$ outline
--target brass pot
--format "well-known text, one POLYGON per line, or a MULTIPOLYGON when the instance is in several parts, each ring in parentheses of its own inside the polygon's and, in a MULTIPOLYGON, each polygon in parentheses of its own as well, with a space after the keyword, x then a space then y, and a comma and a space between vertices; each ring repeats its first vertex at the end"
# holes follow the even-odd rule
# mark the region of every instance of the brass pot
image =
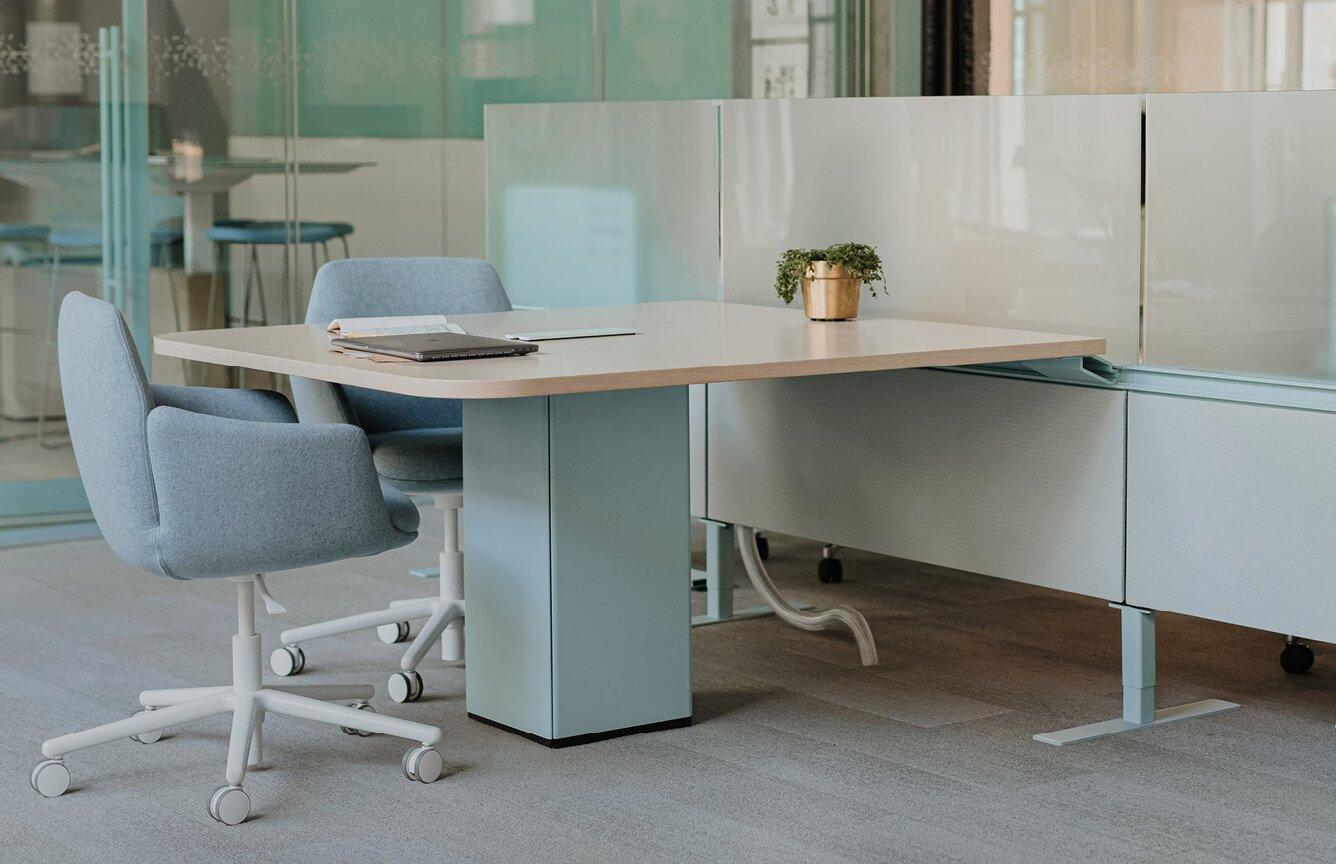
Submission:
POLYGON ((862 281, 853 277, 843 265, 830 266, 826 261, 811 262, 801 280, 801 284, 805 315, 811 320, 848 320, 856 318, 862 289, 862 281))

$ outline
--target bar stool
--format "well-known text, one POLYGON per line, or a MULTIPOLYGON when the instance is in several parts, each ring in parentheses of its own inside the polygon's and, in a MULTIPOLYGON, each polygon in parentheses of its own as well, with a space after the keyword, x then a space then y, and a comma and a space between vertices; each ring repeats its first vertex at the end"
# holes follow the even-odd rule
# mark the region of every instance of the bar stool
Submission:
MULTIPOLYGON (((50 229, 47 225, 36 223, 0 223, 0 264, 7 264, 14 272, 28 261, 28 255, 24 254, 28 247, 38 246, 44 249, 50 229)), ((25 335, 31 336, 40 335, 41 331, 35 328, 28 328, 17 326, 17 321, 8 324, 0 321, 0 334, 25 335)), ((33 437, 33 431, 14 434, 0 435, 0 443, 33 437)), ((0 373, 0 389, 4 384, 3 375, 0 373)))
MULTIPOLYGON (((47 244, 50 250, 50 282, 42 383, 38 421, 37 439, 40 446, 50 449, 69 445, 68 441, 49 442, 46 431, 50 389, 51 357, 56 345, 56 331, 57 313, 60 303, 59 274, 61 263, 100 264, 102 260, 102 229, 97 226, 52 229, 47 236, 47 244), (73 257, 66 256, 65 252, 75 253, 73 257)), ((166 223, 151 230, 150 235, 151 260, 155 259, 167 268, 174 320, 177 330, 183 329, 173 271, 171 267, 173 246, 183 241, 183 228, 178 223, 166 223)), ((183 361, 183 376, 186 368, 183 361)))
MULTIPOLYGON (((244 277, 244 286, 240 322, 244 327, 256 322, 266 326, 269 322, 259 262, 258 249, 262 246, 282 246, 291 241, 310 247, 312 277, 318 267, 316 246, 322 246, 328 261, 328 242, 338 237, 347 249, 346 235, 352 232, 352 226, 341 223, 336 228, 334 223, 303 222, 296 226, 280 221, 229 220, 217 222, 206 234, 214 244, 214 271, 210 287, 208 321, 206 329, 212 329, 212 319, 225 252, 230 245, 248 246, 244 277), (257 299, 260 317, 258 322, 253 321, 250 314, 252 289, 257 299), (340 234, 340 227, 348 230, 340 234)), ((287 311, 292 309, 291 288, 285 284, 283 288, 283 308, 287 311)), ((225 326, 231 322, 225 317, 225 326)))

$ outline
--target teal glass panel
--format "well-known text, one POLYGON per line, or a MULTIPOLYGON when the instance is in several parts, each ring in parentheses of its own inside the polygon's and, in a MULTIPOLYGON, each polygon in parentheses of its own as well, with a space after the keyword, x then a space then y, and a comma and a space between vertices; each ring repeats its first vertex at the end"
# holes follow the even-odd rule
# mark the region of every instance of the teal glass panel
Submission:
POLYGON ((590 101, 596 95, 592 4, 585 0, 446 0, 447 133, 450 138, 482 138, 484 104, 590 101))
POLYGON ((728 98, 732 96, 733 4, 716 0, 678 0, 674 3, 651 0, 607 0, 604 36, 606 95, 608 100, 728 98))

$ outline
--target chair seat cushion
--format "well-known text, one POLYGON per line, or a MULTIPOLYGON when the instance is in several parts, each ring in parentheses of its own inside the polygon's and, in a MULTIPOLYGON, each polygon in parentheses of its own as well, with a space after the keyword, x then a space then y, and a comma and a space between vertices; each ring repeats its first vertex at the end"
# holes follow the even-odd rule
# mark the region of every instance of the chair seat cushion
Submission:
POLYGON ((381 489, 388 511, 392 527, 405 534, 411 534, 417 531, 420 521, 420 514, 416 506, 403 492, 386 482, 381 481, 381 489))
POLYGON ((303 243, 321 243, 338 236, 335 230, 325 223, 302 222, 300 226, 300 237, 295 229, 282 222, 257 222, 217 224, 207 232, 208 239, 215 242, 266 245, 279 245, 291 241, 303 243))
POLYGON ((370 435, 369 439, 376 468, 382 478, 401 490, 411 492, 446 492, 462 490, 462 430, 457 428, 435 428, 384 432, 370 435))
POLYGON ((50 230, 48 226, 35 223, 0 223, 0 241, 23 242, 42 241, 46 240, 50 230))

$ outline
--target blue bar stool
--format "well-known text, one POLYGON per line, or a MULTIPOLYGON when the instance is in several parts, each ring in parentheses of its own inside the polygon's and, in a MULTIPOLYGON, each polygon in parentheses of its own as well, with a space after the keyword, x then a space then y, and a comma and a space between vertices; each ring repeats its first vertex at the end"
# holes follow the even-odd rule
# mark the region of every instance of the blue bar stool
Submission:
MULTIPOLYGON (((47 225, 35 223, 0 223, 0 262, 15 270, 29 260, 29 252, 34 247, 41 249, 44 257, 45 246, 50 229, 47 225)), ((18 322, 9 323, 0 321, 0 334, 29 335, 40 335, 41 331, 37 329, 18 326, 18 322)), ((36 433, 24 432, 16 434, 0 435, 0 442, 4 442, 32 437, 36 433)), ((0 375, 0 387, 5 381, 0 375)))
MULTIPOLYGON (((50 250, 50 283, 41 393, 37 435, 38 442, 42 447, 51 449, 70 445, 67 440, 52 442, 48 440, 47 429, 52 353, 56 346, 56 332, 57 312, 60 303, 59 278, 62 260, 67 264, 100 264, 102 260, 102 231, 100 226, 54 228, 47 234, 47 244, 50 250)), ((150 233, 151 261, 167 268, 174 319, 177 329, 183 329, 172 266, 174 247, 182 242, 184 235, 183 229, 179 223, 166 223, 153 229, 150 233)), ((184 361, 182 374, 187 374, 184 361)))
MULTIPOLYGON (((207 329, 212 329, 212 318, 226 248, 230 245, 243 245, 248 247, 245 269, 241 316, 237 321, 244 326, 269 323, 257 249, 262 246, 282 246, 291 241, 310 248, 312 276, 318 267, 316 246, 320 245, 329 261, 328 242, 336 238, 342 241, 346 253, 348 247, 347 236, 353 232, 352 226, 346 223, 302 222, 295 226, 281 221, 227 220, 216 223, 206 234, 214 244, 214 272, 210 288, 207 329), (250 313, 252 290, 257 298, 260 317, 258 322, 252 320, 250 313)), ((283 293, 283 306, 285 314, 293 309, 290 288, 285 283, 283 293)), ((225 327, 232 320, 225 316, 225 327)))

